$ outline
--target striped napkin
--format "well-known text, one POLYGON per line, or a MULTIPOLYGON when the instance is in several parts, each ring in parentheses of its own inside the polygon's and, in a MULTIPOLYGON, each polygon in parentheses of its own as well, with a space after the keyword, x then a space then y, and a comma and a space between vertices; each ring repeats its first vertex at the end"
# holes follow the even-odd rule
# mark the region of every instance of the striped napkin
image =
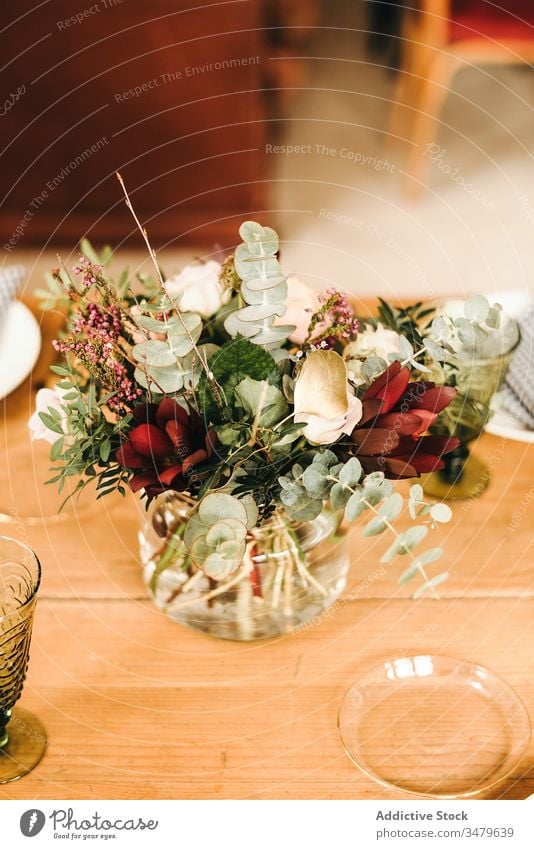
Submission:
POLYGON ((12 300, 16 297, 20 289, 25 278, 25 268, 19 265, 0 268, 0 328, 4 320, 12 300))
POLYGON ((519 322, 521 333, 521 340, 511 362, 500 394, 504 408, 513 416, 530 429, 534 429, 534 303, 519 322))

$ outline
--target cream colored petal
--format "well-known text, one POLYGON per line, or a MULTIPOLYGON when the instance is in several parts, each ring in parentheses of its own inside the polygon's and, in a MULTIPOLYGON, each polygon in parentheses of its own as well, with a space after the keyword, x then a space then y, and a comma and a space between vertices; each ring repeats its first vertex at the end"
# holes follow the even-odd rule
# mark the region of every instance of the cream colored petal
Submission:
POLYGON ((342 429, 343 433, 350 435, 355 427, 361 420, 363 412, 363 408, 361 400, 354 395, 350 395, 349 400, 349 407, 346 416, 346 421, 342 429))
POLYGON ((348 397, 347 368, 341 356, 334 351, 326 350, 319 350, 311 353, 305 360, 295 385, 294 395, 295 413, 300 417, 303 413, 314 415, 328 420, 343 416, 347 411, 349 401, 348 397))

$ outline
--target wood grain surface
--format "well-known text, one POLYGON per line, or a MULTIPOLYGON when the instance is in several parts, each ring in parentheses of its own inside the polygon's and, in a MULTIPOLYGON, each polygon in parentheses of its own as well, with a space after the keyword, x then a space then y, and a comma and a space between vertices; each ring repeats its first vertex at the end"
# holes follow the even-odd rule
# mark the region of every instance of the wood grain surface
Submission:
MULTIPOLYGON (((96 505, 88 491, 77 507, 58 517, 56 492, 43 484, 48 472, 47 446, 29 442, 26 425, 37 387, 46 381, 55 319, 47 317, 42 356, 33 376, 4 402, 0 475, 0 532, 27 541, 37 552, 43 564, 43 582, 36 617, 29 672, 21 704, 38 713, 49 733, 48 753, 33 774, 0 788, 0 797, 17 799, 138 798, 402 798, 361 774, 345 755, 336 727, 341 698, 355 676, 383 660, 407 654, 435 652, 485 664, 511 684, 534 714, 533 643, 534 585, 532 515, 534 499, 534 447, 483 435, 475 449, 492 468, 492 484, 480 499, 456 504, 453 521, 433 536, 445 548, 450 580, 440 588, 441 600, 411 601, 408 588, 397 587, 398 566, 379 566, 385 540, 366 541, 354 527, 351 532, 350 601, 335 606, 309 629, 275 640, 248 644, 220 641, 173 624, 150 603, 142 581, 137 548, 138 507, 133 497, 108 499, 96 505)), ((516 799, 534 793, 533 746, 517 769, 491 796, 516 799)))

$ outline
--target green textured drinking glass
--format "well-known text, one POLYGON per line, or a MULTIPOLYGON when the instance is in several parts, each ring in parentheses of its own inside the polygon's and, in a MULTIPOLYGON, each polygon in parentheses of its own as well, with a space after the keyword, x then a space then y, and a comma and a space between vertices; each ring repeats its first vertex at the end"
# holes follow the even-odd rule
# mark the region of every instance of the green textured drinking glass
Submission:
POLYGON ((457 395, 441 415, 436 426, 432 428, 432 432, 459 438, 462 444, 455 450, 443 456, 444 468, 425 477, 423 487, 426 494, 442 499, 453 500, 475 498, 483 493, 490 481, 490 468, 471 451, 470 444, 479 437, 491 415, 491 400, 503 382, 516 347, 505 353, 488 359, 465 358, 459 359, 456 380, 457 395))
POLYGON ((20 778, 34 768, 42 758, 47 744, 46 732, 40 720, 27 710, 14 707, 21 695, 27 670, 34 612, 41 578, 41 570, 39 560, 30 548, 17 540, 0 535, 0 784, 20 778))

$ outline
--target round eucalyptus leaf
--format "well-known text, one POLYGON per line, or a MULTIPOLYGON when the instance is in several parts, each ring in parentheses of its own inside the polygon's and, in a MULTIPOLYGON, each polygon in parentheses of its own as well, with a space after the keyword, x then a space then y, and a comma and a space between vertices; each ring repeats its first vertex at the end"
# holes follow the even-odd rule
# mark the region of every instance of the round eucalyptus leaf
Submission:
POLYGON ((410 498, 416 501, 423 501, 424 496, 423 487, 419 484, 414 484, 410 487, 409 494, 410 498))
POLYGON ((205 524, 210 525, 225 519, 235 519, 241 522, 245 527, 247 522, 247 515, 246 510, 242 503, 236 498, 226 493, 210 493, 204 497, 200 503, 199 510, 199 514, 200 518, 205 524))
POLYGON ((166 342, 158 340, 149 340, 136 345, 132 349, 132 355, 138 362, 145 363, 150 366, 163 367, 173 365, 177 359, 166 342))
POLYGON ((478 322, 484 322, 486 319, 490 310, 490 306, 488 300, 480 293, 469 298, 465 303, 464 310, 464 314, 467 319, 478 322))
POLYGON ((398 493, 394 493, 387 498, 387 500, 380 505, 378 517, 388 521, 389 522, 393 522, 399 515, 402 509, 403 503, 403 497, 398 493))
POLYGON ((431 506, 430 511, 430 515, 433 520, 437 522, 445 523, 449 522, 452 517, 452 512, 451 508, 447 505, 443 503, 436 503, 431 506))
POLYGON ((338 475, 340 481, 352 487, 359 483, 363 471, 361 463, 356 457, 352 457, 342 467, 338 475))

